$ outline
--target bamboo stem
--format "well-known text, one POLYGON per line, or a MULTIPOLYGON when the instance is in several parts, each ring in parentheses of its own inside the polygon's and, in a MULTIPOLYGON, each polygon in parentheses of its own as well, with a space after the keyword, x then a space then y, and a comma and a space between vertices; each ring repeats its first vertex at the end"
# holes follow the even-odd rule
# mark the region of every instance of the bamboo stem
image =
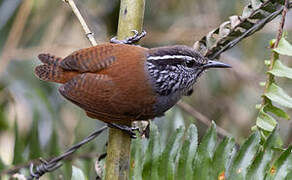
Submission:
MULTIPOLYGON (((130 135, 126 133, 114 128, 109 128, 109 138, 107 150, 106 169, 105 180, 125 180, 129 179, 129 173, 130 151, 131 140, 130 135)), ((141 33, 142 28, 144 13, 145 4, 145 0, 121 0, 118 29, 118 39, 124 39, 129 36, 133 35, 131 30, 137 30, 141 33)))

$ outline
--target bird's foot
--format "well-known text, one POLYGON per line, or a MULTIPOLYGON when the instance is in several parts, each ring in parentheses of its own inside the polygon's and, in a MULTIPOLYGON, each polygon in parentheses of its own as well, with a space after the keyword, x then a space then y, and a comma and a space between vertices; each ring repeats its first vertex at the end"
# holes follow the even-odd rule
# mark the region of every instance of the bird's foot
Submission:
POLYGON ((111 127, 119 129, 122 131, 123 131, 129 134, 131 138, 135 139, 136 137, 137 139, 136 132, 137 131, 139 131, 139 128, 135 127, 131 127, 124 125, 117 124, 113 123, 108 123, 109 127, 111 127))
POLYGON ((134 31, 134 35, 123 40, 118 40, 117 37, 113 37, 110 41, 111 43, 120 44, 133 44, 137 42, 139 42, 139 40, 140 40, 146 35, 146 31, 144 30, 140 33, 136 30, 132 30, 133 33, 134 31))

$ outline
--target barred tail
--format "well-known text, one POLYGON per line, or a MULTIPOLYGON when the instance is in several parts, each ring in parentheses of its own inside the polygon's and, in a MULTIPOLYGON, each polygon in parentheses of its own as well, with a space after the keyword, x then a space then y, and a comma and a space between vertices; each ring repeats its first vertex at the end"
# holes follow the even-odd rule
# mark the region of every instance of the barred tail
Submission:
POLYGON ((39 60, 45 64, 40 65, 35 68, 35 75, 42 80, 47 81, 55 82, 60 83, 65 83, 70 80, 75 76, 77 75, 77 72, 75 71, 67 71, 61 68, 60 65, 61 60, 62 62, 62 58, 56 57, 49 54, 39 54, 38 58, 41 59, 39 60))

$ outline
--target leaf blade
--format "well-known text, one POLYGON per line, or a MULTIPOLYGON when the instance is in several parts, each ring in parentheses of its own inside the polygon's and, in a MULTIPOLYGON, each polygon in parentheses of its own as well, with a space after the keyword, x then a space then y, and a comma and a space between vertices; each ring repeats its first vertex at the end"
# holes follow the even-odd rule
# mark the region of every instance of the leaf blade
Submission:
POLYGON ((271 102, 267 104, 264 109, 265 112, 271 112, 277 116, 281 118, 283 118, 287 120, 291 119, 290 118, 290 116, 283 110, 275 106, 273 106, 271 102))
POLYGON ((144 164, 142 174, 143 179, 146 180, 159 180, 158 170, 159 164, 159 159, 161 152, 160 136, 156 125, 154 123, 150 123, 150 134, 149 141, 145 155, 144 164))
POLYGON ((286 178, 292 170, 292 155, 291 151, 292 149, 292 145, 290 145, 280 156, 273 165, 268 174, 267 179, 281 180, 286 178))
POLYGON ((277 136, 277 128, 275 128, 265 142, 263 146, 263 150, 261 150, 250 167, 249 167, 247 175, 247 179, 254 180, 264 180, 268 169, 270 168, 270 164, 274 154, 273 146, 277 144, 278 137, 277 136))
POLYGON ((230 173, 230 177, 227 178, 230 179, 235 180, 240 179, 246 179, 247 169, 252 163, 253 160, 257 152, 259 146, 260 140, 260 133, 257 131, 251 135, 244 143, 237 154, 232 165, 231 171, 230 173))
POLYGON ((138 136, 136 139, 132 140, 131 150, 131 154, 130 165, 131 165, 130 172, 130 178, 134 180, 142 180, 143 161, 143 149, 142 140, 140 135, 138 135, 138 136))
POLYGON ((175 159, 178 153, 181 148, 181 140, 183 136, 184 130, 184 129, 185 128, 181 127, 176 130, 176 131, 171 137, 166 146, 160 158, 160 163, 159 172, 160 178, 169 179, 169 180, 172 179, 174 180, 175 176, 174 177, 175 167, 175 159))
POLYGON ((178 163, 177 172, 177 179, 192 179, 193 173, 192 169, 193 161, 195 154, 197 150, 198 142, 198 138, 197 129, 195 125, 191 124, 188 129, 186 134, 186 138, 182 147, 181 153, 180 154, 180 158, 178 163))
POLYGON ((276 127, 277 123, 277 121, 271 116, 264 111, 264 110, 266 106, 264 106, 264 107, 260 109, 259 113, 256 120, 256 125, 260 128, 269 132, 272 132, 275 127, 276 127))
POLYGON ((281 77, 285 77, 291 79, 292 79, 292 68, 288 67, 281 62, 281 61, 277 59, 274 64, 273 69, 267 72, 273 74, 274 76, 281 77))
POLYGON ((235 149, 235 142, 233 138, 229 138, 229 137, 223 139, 216 149, 212 162, 213 166, 213 179, 219 179, 219 176, 225 173, 228 167, 228 164, 233 155, 232 153, 235 149))
POLYGON ((264 95, 269 98, 269 99, 278 103, 283 106, 290 108, 292 108, 292 98, 282 89, 274 83, 272 83, 268 88, 266 93, 264 95))
POLYGON ((212 122, 212 126, 210 127, 205 135, 202 140, 198 148, 195 158, 194 168, 194 172, 193 179, 202 179, 200 178, 207 179, 213 179, 211 178, 212 164, 212 158, 215 151, 216 141, 217 136, 216 131, 216 126, 214 122, 212 122))
POLYGON ((292 56, 292 46, 286 39, 282 37, 280 40, 277 48, 273 49, 274 51, 282 55, 292 56))

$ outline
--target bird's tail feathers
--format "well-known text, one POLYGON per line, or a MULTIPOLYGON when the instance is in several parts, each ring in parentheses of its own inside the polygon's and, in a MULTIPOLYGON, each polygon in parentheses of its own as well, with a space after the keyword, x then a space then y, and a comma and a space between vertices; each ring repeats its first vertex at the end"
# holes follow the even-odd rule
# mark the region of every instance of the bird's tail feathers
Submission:
POLYGON ((42 80, 47 81, 55 82, 60 83, 65 83, 74 77, 77 73, 78 72, 72 71, 67 71, 60 67, 60 63, 62 60, 62 58, 53 56, 54 55, 46 54, 39 54, 38 57, 41 62, 43 62, 43 64, 36 67, 35 70, 35 75, 42 80))

